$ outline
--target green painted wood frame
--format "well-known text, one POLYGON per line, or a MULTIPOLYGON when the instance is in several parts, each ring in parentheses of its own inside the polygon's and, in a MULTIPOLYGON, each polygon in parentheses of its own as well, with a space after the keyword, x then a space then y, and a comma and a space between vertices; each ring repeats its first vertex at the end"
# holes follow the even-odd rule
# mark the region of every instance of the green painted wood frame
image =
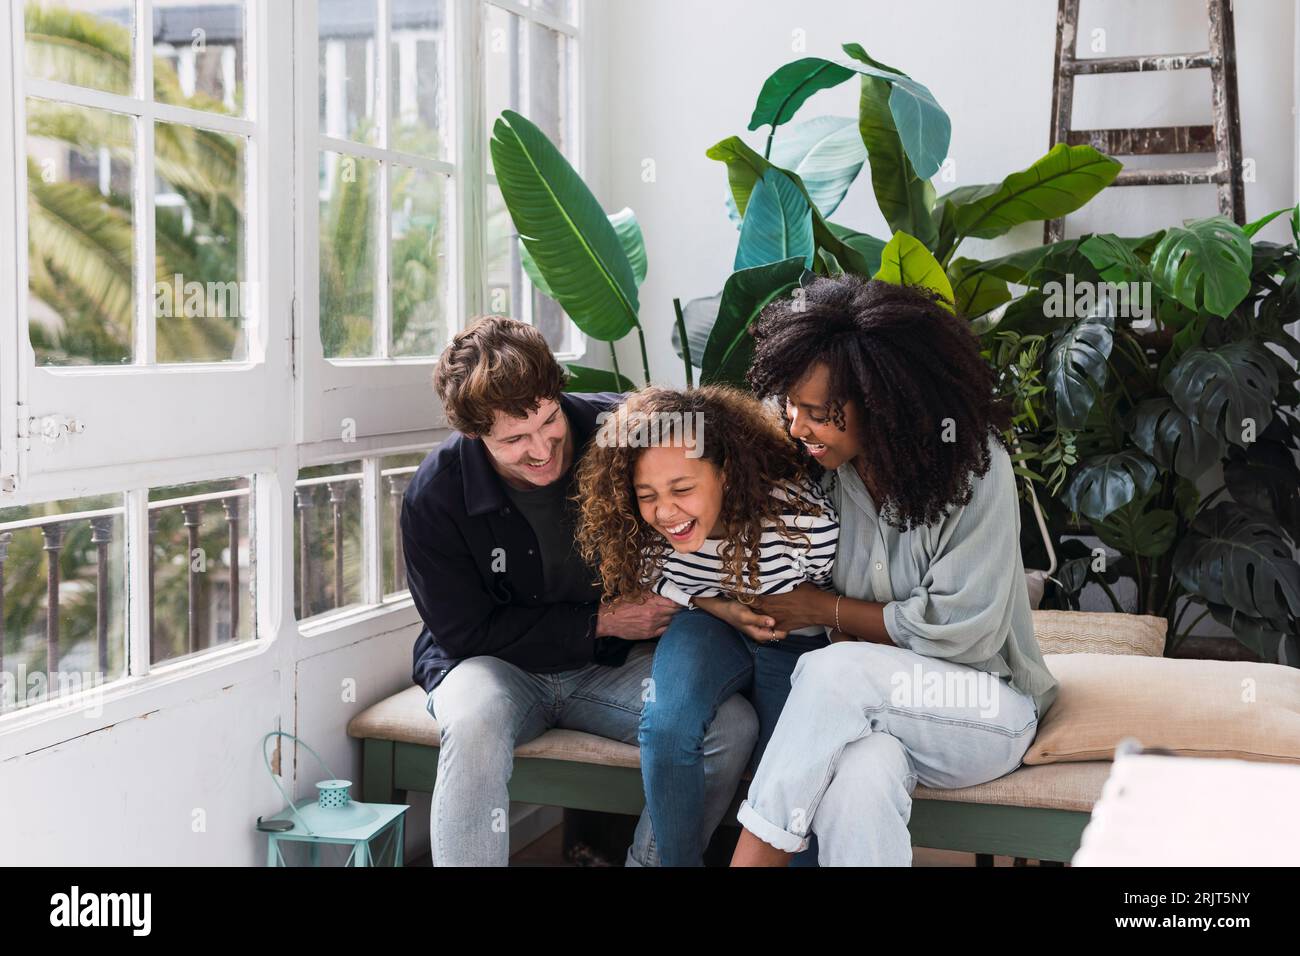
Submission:
MULTIPOLYGON (((1051 861, 1068 861, 1076 852, 1089 817, 1087 812, 915 799, 909 825, 913 846, 1051 861)), ((543 805, 637 815, 645 805, 639 769, 536 758, 517 758, 509 787, 512 800, 543 805)), ((437 773, 438 747, 369 738, 363 740, 362 799, 367 802, 390 803, 405 801, 405 791, 432 792, 437 773)), ((725 823, 734 826, 738 799, 725 823)))

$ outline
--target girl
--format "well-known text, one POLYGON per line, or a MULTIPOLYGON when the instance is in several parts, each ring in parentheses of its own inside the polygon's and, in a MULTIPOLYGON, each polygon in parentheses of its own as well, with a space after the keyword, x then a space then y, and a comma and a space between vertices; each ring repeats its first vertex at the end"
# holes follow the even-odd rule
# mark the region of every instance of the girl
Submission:
POLYGON ((701 750, 704 732, 720 704, 738 690, 750 697, 760 725, 753 763, 757 763, 789 692, 790 675, 800 654, 829 643, 824 626, 779 629, 772 618, 752 610, 756 599, 790 592, 798 586, 829 587, 838 533, 837 517, 826 495, 806 476, 794 443, 776 418, 754 398, 731 388, 711 386, 687 391, 648 388, 632 395, 608 418, 580 464, 578 544, 588 564, 598 569, 605 600, 661 593, 691 610, 676 615, 654 651, 652 682, 642 711, 639 738, 646 799, 658 857, 662 865, 700 865, 709 838, 728 808, 723 788, 706 788, 721 795, 707 805, 701 750))

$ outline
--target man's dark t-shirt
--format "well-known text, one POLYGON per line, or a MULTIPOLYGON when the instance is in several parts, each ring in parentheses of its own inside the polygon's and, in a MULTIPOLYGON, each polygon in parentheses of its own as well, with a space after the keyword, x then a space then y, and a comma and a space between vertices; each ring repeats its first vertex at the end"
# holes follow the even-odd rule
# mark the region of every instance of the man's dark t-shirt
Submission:
POLYGON ((601 592, 594 573, 582 560, 575 543, 576 516, 574 506, 567 496, 572 489, 572 468, 550 485, 522 490, 503 482, 506 493, 527 520, 537 537, 542 561, 545 591, 550 601, 587 602, 599 600, 601 592))

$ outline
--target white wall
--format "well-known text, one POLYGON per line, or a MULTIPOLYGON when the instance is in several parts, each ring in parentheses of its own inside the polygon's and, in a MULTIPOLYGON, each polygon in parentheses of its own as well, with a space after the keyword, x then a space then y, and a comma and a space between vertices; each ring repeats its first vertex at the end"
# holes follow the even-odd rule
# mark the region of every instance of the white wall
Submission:
MULTIPOLYGON (((649 271, 640 295, 654 378, 682 383, 682 363, 671 350, 672 301, 717 293, 730 272, 738 234, 725 215, 726 168, 704 156, 706 148, 729 135, 740 135, 760 149, 767 131, 745 132, 763 80, 780 65, 804 55, 842 58, 839 44, 852 41, 928 86, 951 117, 955 181, 935 183, 941 193, 957 186, 997 181, 1030 163, 1048 150, 1056 0, 797 0, 595 0, 602 5, 601 94, 607 104, 601 176, 591 181, 606 209, 632 206, 640 219, 648 247, 649 271), (654 159, 657 179, 642 182, 642 162, 654 159), (805 50, 791 49, 798 30, 804 31, 805 50)), ((1246 185, 1247 215, 1253 218, 1296 202, 1296 0, 1236 0, 1236 24, 1244 156, 1255 160, 1257 180, 1246 185)), ((1209 71, 1183 73, 1079 78, 1073 124, 1076 128, 1209 123, 1209 71)), ((1200 50, 1207 47, 1204 0, 1082 0, 1080 34, 1088 44, 1095 28, 1105 29, 1106 55, 1200 50)), ((1067 236, 1093 230, 1135 235, 1217 210, 1213 186, 1111 189, 1094 199, 1086 211, 1067 220, 1067 236)), ((864 171, 833 220, 887 238, 864 171)), ((813 97, 795 120, 822 114, 856 115, 857 85, 851 82, 813 97)), ((1041 226, 1033 223, 993 242, 970 241, 961 247, 965 255, 997 254, 1041 242, 1041 226)), ((619 346, 623 369, 641 367, 630 338, 619 346)), ((1208 157, 1139 159, 1131 163, 1211 163, 1208 157)), ((1280 241, 1289 234, 1278 220, 1262 236, 1280 241)))

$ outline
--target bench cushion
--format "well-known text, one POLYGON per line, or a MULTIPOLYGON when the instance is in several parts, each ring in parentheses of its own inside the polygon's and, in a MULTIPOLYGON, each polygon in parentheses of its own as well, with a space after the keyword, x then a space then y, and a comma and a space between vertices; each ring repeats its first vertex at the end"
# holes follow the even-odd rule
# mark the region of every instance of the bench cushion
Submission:
POLYGON ((1095 653, 1160 657, 1164 652, 1167 624, 1164 618, 1147 615, 1113 613, 1035 610, 1032 614, 1035 635, 1043 654, 1095 653))
MULTIPOLYGON (((1022 768, 998 780, 972 787, 944 790, 917 785, 912 798, 1088 812, 1098 797, 1111 765, 1107 761, 1022 768)), ((427 695, 420 687, 412 687, 363 710, 348 723, 348 735, 360 739, 379 739, 435 747, 441 742, 437 721, 426 710, 427 695)), ((547 759, 639 769, 638 747, 575 730, 553 729, 516 748, 515 757, 547 759)))

